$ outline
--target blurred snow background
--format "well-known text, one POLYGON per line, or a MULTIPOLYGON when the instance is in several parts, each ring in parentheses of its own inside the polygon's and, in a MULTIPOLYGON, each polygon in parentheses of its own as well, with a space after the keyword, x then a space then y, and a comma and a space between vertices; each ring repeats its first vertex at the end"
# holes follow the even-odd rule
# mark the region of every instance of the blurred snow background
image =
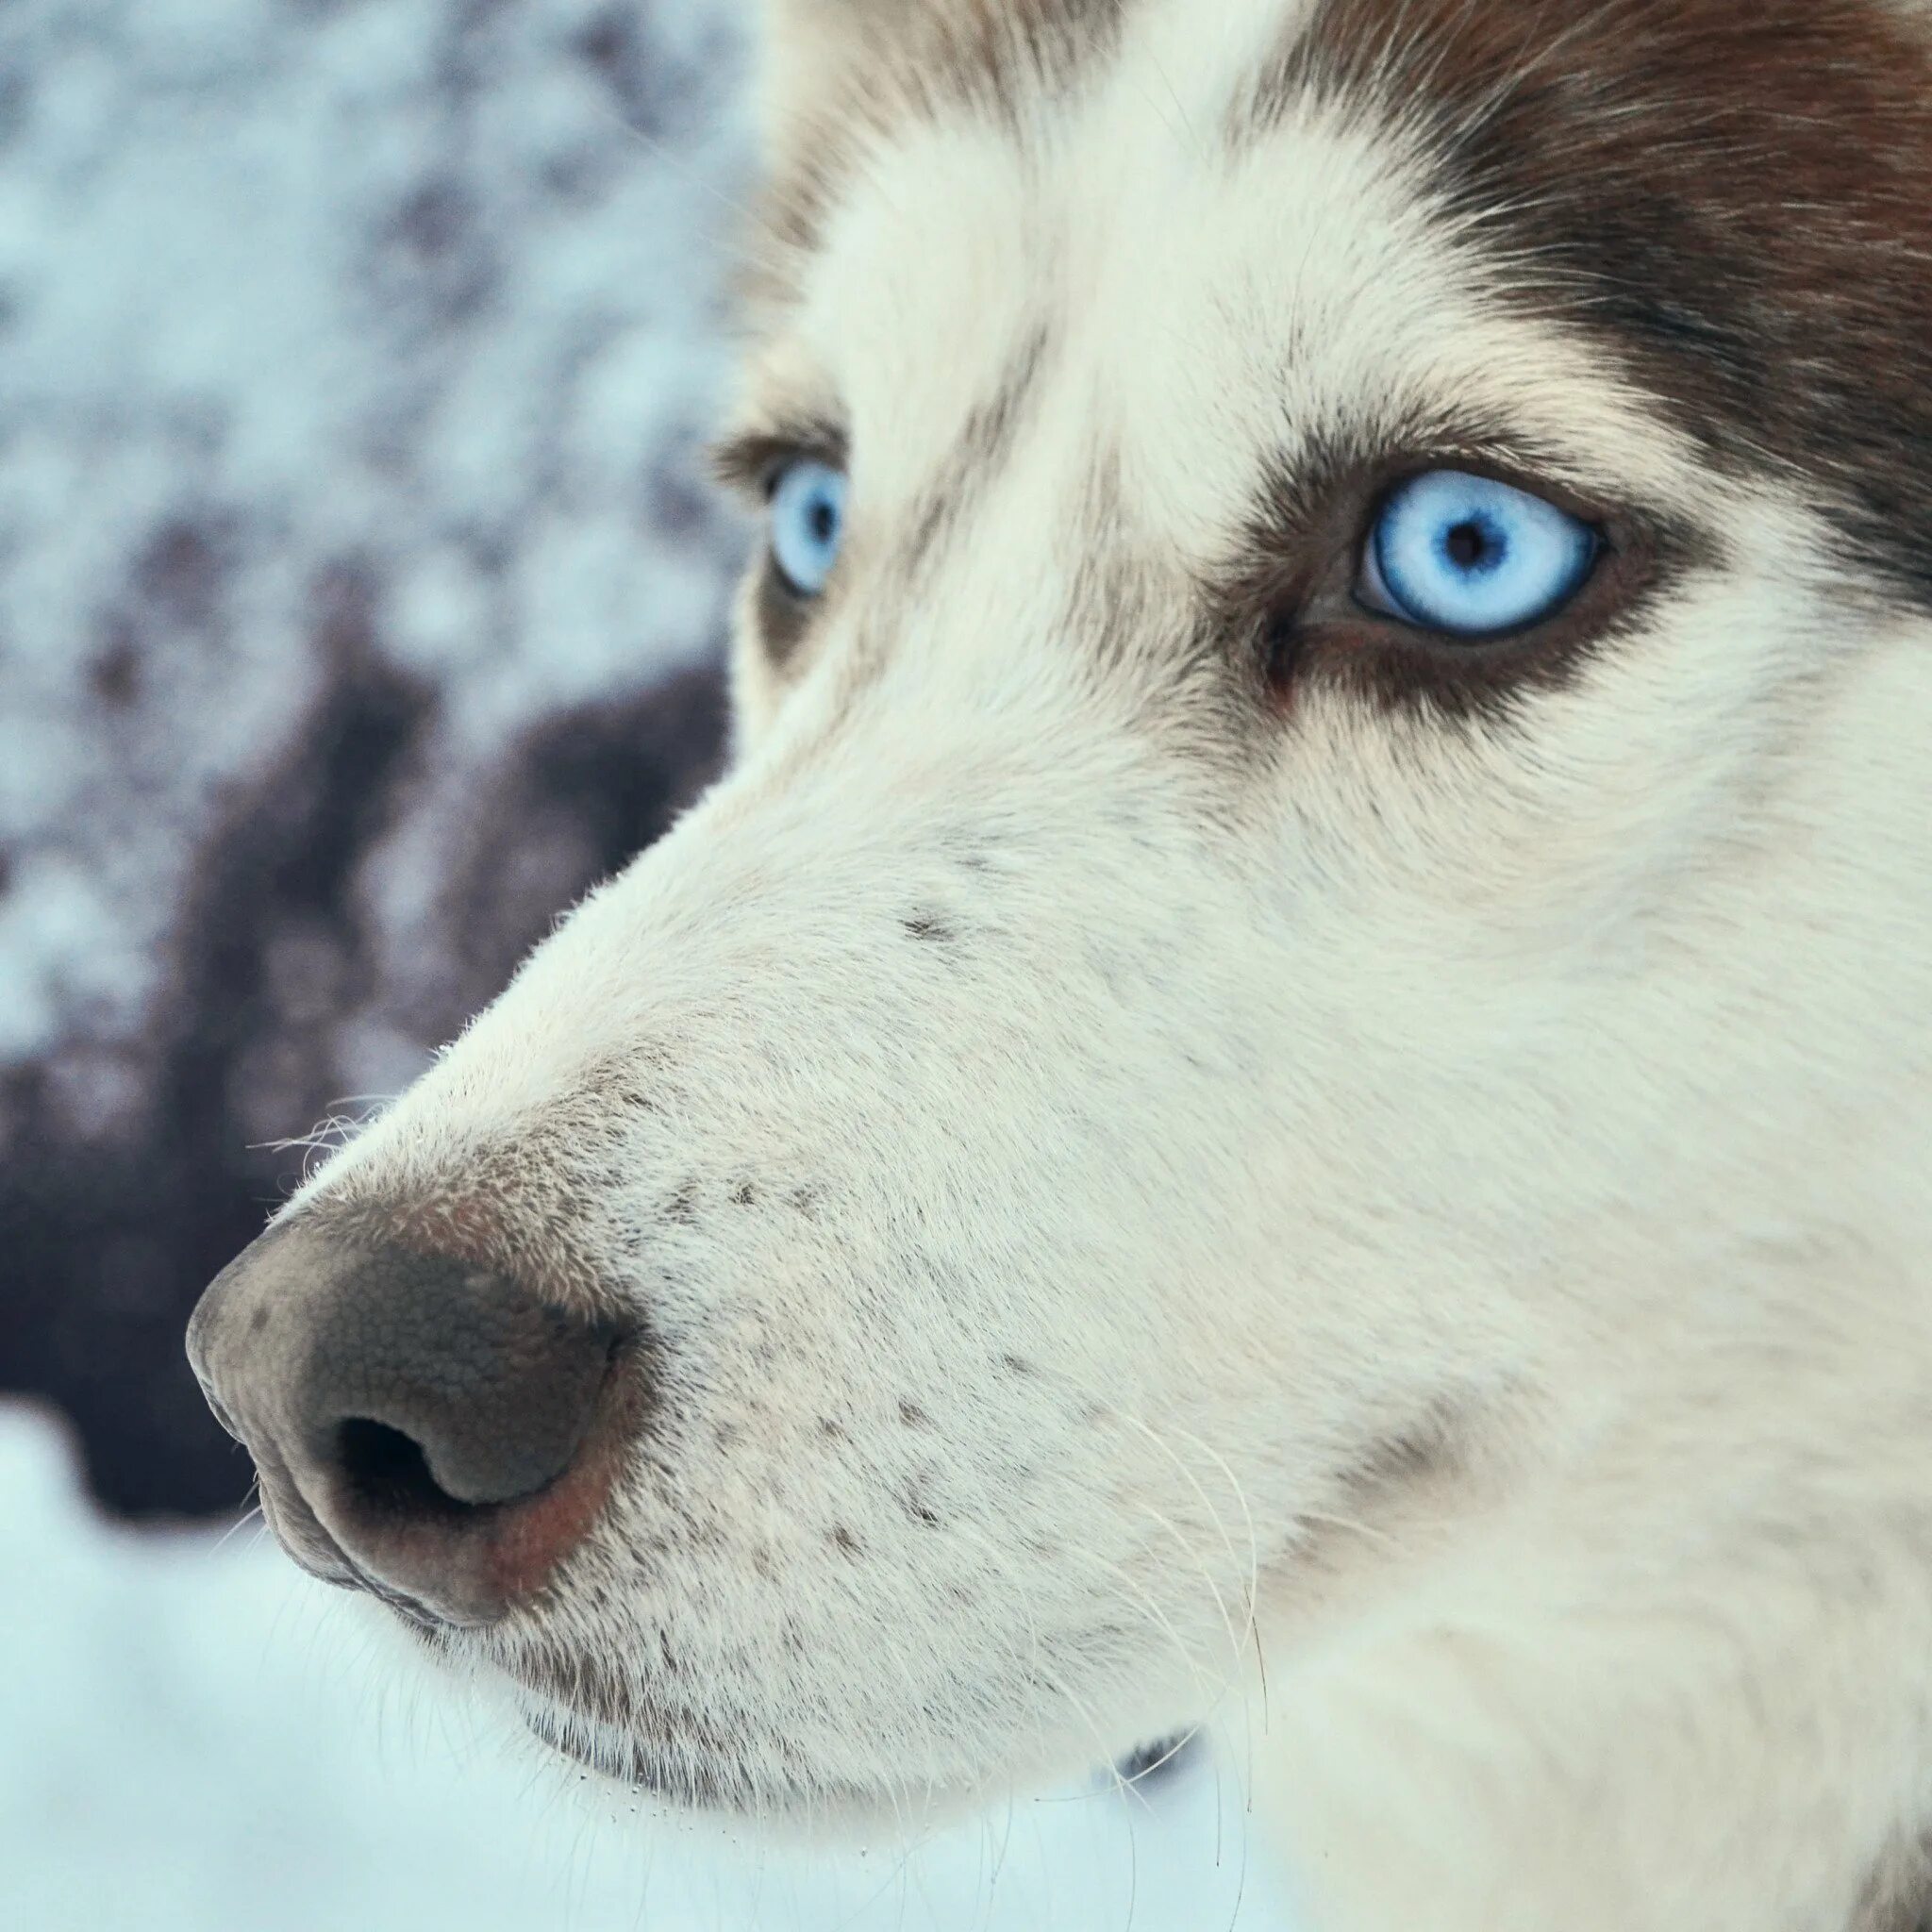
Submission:
POLYGON ((79 1421, 94 1489, 133 1514, 233 1506, 232 1471, 179 1357, 179 1330, 199 1286, 254 1233, 300 1164, 270 1144, 405 1085, 576 894, 652 840, 712 763, 723 725, 716 664, 727 582, 741 541, 702 476, 722 364, 721 275, 734 239, 745 153, 736 10, 719 0, 0 0, 0 1252, 14 1276, 0 1302, 0 1384, 50 1395, 79 1421))
POLYGON ((747 160, 733 0, 0 0, 0 1388, 34 1400, 0 1406, 0 1925, 22 1932, 495 1932, 495 1927, 1213 1932, 1277 1924, 1247 1860, 1241 1805, 1206 1761, 1129 1799, 1095 1790, 1018 1804, 922 1850, 801 1858, 573 1790, 440 1693, 397 1690, 413 1665, 354 1604, 306 1581, 235 1521, 249 1473, 206 1413, 180 1353, 189 1307, 300 1172, 301 1153, 273 1144, 406 1084, 577 893, 650 841, 713 768, 724 725, 717 660, 727 585, 744 539, 705 488, 697 457, 722 380, 720 291, 747 160))

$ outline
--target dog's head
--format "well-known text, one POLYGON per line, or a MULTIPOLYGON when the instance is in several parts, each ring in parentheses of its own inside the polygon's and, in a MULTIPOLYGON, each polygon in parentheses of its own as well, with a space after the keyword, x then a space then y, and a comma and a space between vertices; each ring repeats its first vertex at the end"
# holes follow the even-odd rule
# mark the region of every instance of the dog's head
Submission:
POLYGON ((771 518, 739 615, 737 766, 658 848, 579 907, 432 1073, 325 1168, 203 1304, 192 1345, 216 1402, 258 1457, 271 1520, 308 1565, 391 1596, 445 1649, 513 1679, 540 1729, 608 1769, 696 1800, 804 1809, 1058 1773, 1202 1715, 1237 1671, 1252 1627, 1351 1611, 1382 1565, 1557 1465, 1577 1430, 1642 1414, 1656 1355, 1739 1244, 1901 1237, 1915 1189, 1896 1130, 1926 1108, 1924 828, 1932 689, 1932 73, 1919 24, 1874 0, 776 0, 768 63, 773 177, 747 281, 747 374, 721 461, 771 518))

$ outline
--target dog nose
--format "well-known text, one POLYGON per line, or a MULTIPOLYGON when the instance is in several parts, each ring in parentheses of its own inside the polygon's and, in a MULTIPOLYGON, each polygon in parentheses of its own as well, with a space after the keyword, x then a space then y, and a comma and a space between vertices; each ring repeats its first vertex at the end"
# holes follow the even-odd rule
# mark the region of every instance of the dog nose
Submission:
POLYGON ((511 1275, 450 1257, 338 1237, 296 1222, 264 1235, 209 1286, 190 1322, 189 1355, 213 1410, 257 1460, 266 1517, 291 1556, 326 1580, 367 1589, 417 1617, 466 1625, 491 1622, 541 1584, 591 1526, 614 1476, 625 1330, 547 1304, 511 1275))

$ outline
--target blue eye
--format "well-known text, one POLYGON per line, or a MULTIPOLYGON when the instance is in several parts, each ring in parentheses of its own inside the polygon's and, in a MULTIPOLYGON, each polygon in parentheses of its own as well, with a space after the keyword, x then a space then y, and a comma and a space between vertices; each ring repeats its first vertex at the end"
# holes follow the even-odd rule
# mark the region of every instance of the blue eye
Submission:
POLYGON ((1369 607, 1424 628, 1471 639, 1496 635, 1537 622, 1564 605, 1585 582, 1598 553, 1599 538, 1589 525, 1538 497, 1485 476, 1452 470, 1424 473, 1404 483, 1387 499, 1366 546, 1357 595, 1369 607))
POLYGON ((841 471, 821 460, 801 458, 791 462, 778 475, 770 501, 771 551, 777 569, 789 589, 800 598, 815 598, 823 592, 841 546, 848 479, 841 471))

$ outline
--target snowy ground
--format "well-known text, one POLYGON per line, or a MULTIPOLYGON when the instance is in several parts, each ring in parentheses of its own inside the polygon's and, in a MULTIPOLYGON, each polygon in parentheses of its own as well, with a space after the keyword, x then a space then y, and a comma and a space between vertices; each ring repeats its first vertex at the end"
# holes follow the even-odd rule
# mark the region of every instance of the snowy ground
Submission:
POLYGON ((1205 1760, 1141 1800, 1094 1790, 1015 1804, 916 1853, 776 1854, 747 1840, 577 1791, 419 1678, 361 1606, 304 1579, 270 1548, 241 1537, 108 1528, 82 1499, 63 1437, 42 1413, 0 1406, 0 1924, 16 1932, 1263 1932, 1287 1925, 1231 1781, 1205 1760))

